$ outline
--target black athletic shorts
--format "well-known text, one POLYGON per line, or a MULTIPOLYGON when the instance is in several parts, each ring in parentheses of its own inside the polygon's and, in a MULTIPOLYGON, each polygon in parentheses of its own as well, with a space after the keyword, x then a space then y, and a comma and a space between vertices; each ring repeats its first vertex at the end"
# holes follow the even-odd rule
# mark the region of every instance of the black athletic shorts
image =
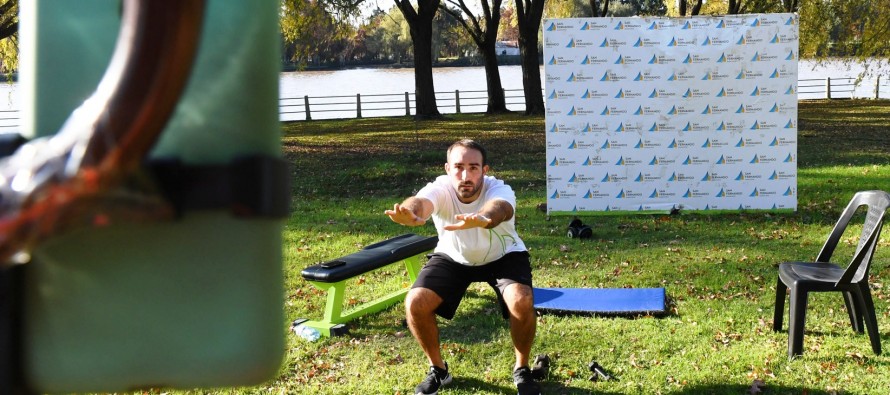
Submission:
POLYGON ((437 315, 447 319, 452 319, 469 285, 475 282, 486 282, 494 288, 505 319, 509 317, 502 295, 505 288, 510 284, 519 283, 532 287, 532 276, 529 255, 527 251, 509 253, 497 260, 481 266, 469 266, 458 263, 445 254, 439 253, 433 254, 427 263, 421 270, 412 288, 426 288, 432 290, 443 299, 442 303, 435 311, 437 315))

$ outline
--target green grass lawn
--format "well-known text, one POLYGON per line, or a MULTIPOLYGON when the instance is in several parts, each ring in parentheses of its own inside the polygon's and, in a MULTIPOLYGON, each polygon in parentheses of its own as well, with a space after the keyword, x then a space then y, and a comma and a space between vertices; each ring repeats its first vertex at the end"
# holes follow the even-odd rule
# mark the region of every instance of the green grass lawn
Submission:
MULTIPOLYGON (((787 334, 771 331, 777 265, 780 261, 813 259, 837 217, 855 190, 890 189, 890 101, 809 101, 800 103, 798 147, 798 212, 781 214, 758 211, 718 214, 586 216, 580 218, 594 229, 594 239, 581 241, 565 238, 566 217, 549 218, 535 207, 545 201, 545 143, 543 117, 454 115, 443 120, 416 122, 409 117, 284 123, 282 138, 286 157, 294 166, 293 212, 285 230, 286 319, 321 317, 325 297, 300 277, 300 271, 311 264, 345 255, 374 242, 407 232, 435 235, 434 227, 404 228, 389 221, 382 212, 443 172, 444 148, 460 137, 479 139, 490 151, 492 173, 512 185, 518 196, 517 227, 531 252, 537 287, 665 287, 671 302, 668 316, 623 318, 543 315, 538 318, 538 334, 532 354, 547 353, 554 359, 550 377, 543 385, 547 394, 624 394, 691 393, 746 394, 755 380, 763 380, 768 394, 837 393, 864 394, 887 393, 890 388, 890 357, 873 355, 867 336, 852 333, 839 294, 811 295, 802 358, 787 359, 787 334), (592 382, 586 365, 595 359, 620 381, 592 382)), ((286 357, 278 378, 261 387, 236 390, 245 393, 369 394, 410 394, 427 369, 426 359, 403 324, 402 305, 350 322, 350 336, 308 342, 288 333, 286 357)), ((500 319, 492 290, 482 285, 472 287, 453 321, 440 321, 444 354, 456 379, 446 394, 498 394, 515 392, 510 376, 513 358, 507 323, 500 319)), ((890 232, 884 232, 871 276, 883 347, 890 350, 890 232)), ((387 291, 409 286, 407 277, 394 267, 352 280, 349 304, 361 303, 387 291)), ((838 253, 847 260, 855 242, 848 238, 838 253)))

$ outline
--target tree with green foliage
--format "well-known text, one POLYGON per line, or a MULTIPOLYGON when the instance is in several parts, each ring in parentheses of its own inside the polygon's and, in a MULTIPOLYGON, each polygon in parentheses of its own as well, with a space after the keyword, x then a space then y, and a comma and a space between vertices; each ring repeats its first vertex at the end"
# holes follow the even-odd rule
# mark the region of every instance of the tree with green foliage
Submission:
POLYGON ((632 10, 634 16, 662 16, 666 14, 668 8, 663 0, 620 0, 618 4, 629 6, 632 10))
POLYGON ((608 14, 609 5, 611 0, 589 0, 591 11, 591 16, 598 17, 606 17, 608 14))
MULTIPOLYGON (((347 37, 356 37, 355 31, 349 21, 358 15, 360 6, 365 0, 282 0, 281 13, 281 23, 282 35, 287 48, 291 50, 288 56, 302 66, 308 62, 331 63, 343 60, 344 53, 349 47, 345 42, 347 37)), ((417 116, 423 118, 436 118, 440 116, 437 108, 432 73, 433 51, 432 53, 433 20, 437 13, 441 0, 418 0, 416 10, 410 0, 393 0, 408 26, 414 58, 415 92, 417 116)))
POLYGON ((437 118, 442 117, 437 108, 432 71, 432 63, 433 59, 432 48, 432 33, 433 19, 436 15, 442 0, 417 0, 417 9, 412 5, 410 0, 393 0, 401 11, 409 26, 414 57, 415 94, 416 104, 416 118, 437 118))
POLYGON ((797 12, 799 8, 799 0, 782 0, 783 10, 785 12, 797 12))
POLYGON ((346 45, 346 40, 354 34, 352 26, 345 22, 343 17, 351 11, 337 9, 335 4, 312 0, 281 0, 280 28, 284 45, 284 53, 285 59, 293 63, 296 67, 301 69, 309 65, 338 65, 346 45))
POLYGON ((827 0, 803 0, 800 4, 800 51, 801 57, 824 59, 828 57, 843 57, 848 61, 859 61, 865 63, 867 67, 875 67, 885 70, 889 65, 887 60, 890 55, 890 1, 846 0, 842 2, 827 0))
POLYGON ((0 40, 13 36, 18 30, 18 0, 6 0, 0 4, 0 40))
POLYGON ((0 67, 0 71, 5 72, 11 72, 17 70, 18 66, 18 0, 7 0, 0 4, 0 59, 2 59, 2 67, 0 67))
POLYGON ((472 37, 468 35, 464 27, 453 16, 446 12, 441 12, 434 18, 433 33, 432 52, 434 55, 434 63, 438 63, 443 58, 448 58, 469 64, 478 64, 477 57, 473 55, 476 51, 477 47, 472 37))
POLYGON ((407 22, 401 12, 395 6, 387 12, 382 11, 374 16, 368 25, 369 34, 365 41, 369 52, 376 53, 376 60, 386 63, 401 63, 411 58, 411 42, 409 30, 407 22))
POLYGON ((610 15, 610 5, 614 0, 566 0, 562 1, 551 1, 546 3, 545 9, 544 13, 550 18, 569 18, 592 17, 601 17, 610 15))
POLYGON ((564 0, 562 1, 550 1, 545 4, 544 11, 548 18, 572 18, 589 17, 592 15, 589 6, 590 4, 588 0, 564 0))
POLYGON ((523 78, 523 88, 526 107, 525 114, 530 115, 539 115, 544 114, 546 110, 543 99, 539 63, 540 55, 538 47, 538 33, 540 29, 545 4, 545 0, 515 0, 515 7, 518 25, 519 35, 520 60, 523 78))
POLYGON ((789 7, 793 8, 796 7, 797 1, 795 0, 784 0, 780 1, 776 0, 728 0, 727 9, 726 14, 733 15, 753 13, 765 13, 788 12, 793 12, 796 10, 788 10, 789 7))
POLYGON ((631 17, 639 15, 638 11, 630 4, 618 2, 609 7, 609 17, 631 17))
POLYGON ((619 17, 642 16, 662 16, 666 14, 668 9, 663 0, 571 0, 567 1, 552 1, 547 4, 545 12, 550 18, 559 17, 619 17))
POLYGON ((517 21, 515 17, 515 8, 509 3, 501 10, 501 22, 498 29, 498 37, 503 41, 511 41, 518 42, 519 34, 517 21))
POLYGON ((507 112, 505 96, 499 72, 496 48, 497 36, 501 15, 501 0, 487 0, 479 1, 483 12, 477 17, 464 0, 446 0, 447 3, 453 5, 456 9, 442 7, 443 11, 453 16, 464 28, 467 34, 471 36, 476 45, 478 50, 482 57, 486 78, 487 96, 488 96, 486 113, 490 114, 507 112))

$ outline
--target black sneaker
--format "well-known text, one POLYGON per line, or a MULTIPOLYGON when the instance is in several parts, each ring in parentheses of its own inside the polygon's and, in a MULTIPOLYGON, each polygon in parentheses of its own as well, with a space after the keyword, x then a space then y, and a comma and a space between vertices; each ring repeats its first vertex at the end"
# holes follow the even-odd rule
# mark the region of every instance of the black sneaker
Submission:
POLYGON ((415 389, 415 395, 433 395, 437 394, 440 387, 452 383, 452 376, 449 372, 447 362, 445 364, 445 370, 432 365, 426 377, 415 389))
POLYGON ((513 371, 513 380, 517 387, 518 395, 541 395, 541 389, 538 383, 533 378, 531 370, 528 367, 524 366, 513 371))

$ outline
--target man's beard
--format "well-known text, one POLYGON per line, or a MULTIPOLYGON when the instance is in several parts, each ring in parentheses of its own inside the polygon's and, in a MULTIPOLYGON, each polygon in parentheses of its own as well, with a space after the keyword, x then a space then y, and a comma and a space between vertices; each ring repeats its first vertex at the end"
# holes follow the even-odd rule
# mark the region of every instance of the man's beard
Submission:
POLYGON ((469 182, 461 183, 458 187, 457 191, 459 196, 464 199, 467 199, 472 197, 478 192, 479 188, 475 183, 469 182))

